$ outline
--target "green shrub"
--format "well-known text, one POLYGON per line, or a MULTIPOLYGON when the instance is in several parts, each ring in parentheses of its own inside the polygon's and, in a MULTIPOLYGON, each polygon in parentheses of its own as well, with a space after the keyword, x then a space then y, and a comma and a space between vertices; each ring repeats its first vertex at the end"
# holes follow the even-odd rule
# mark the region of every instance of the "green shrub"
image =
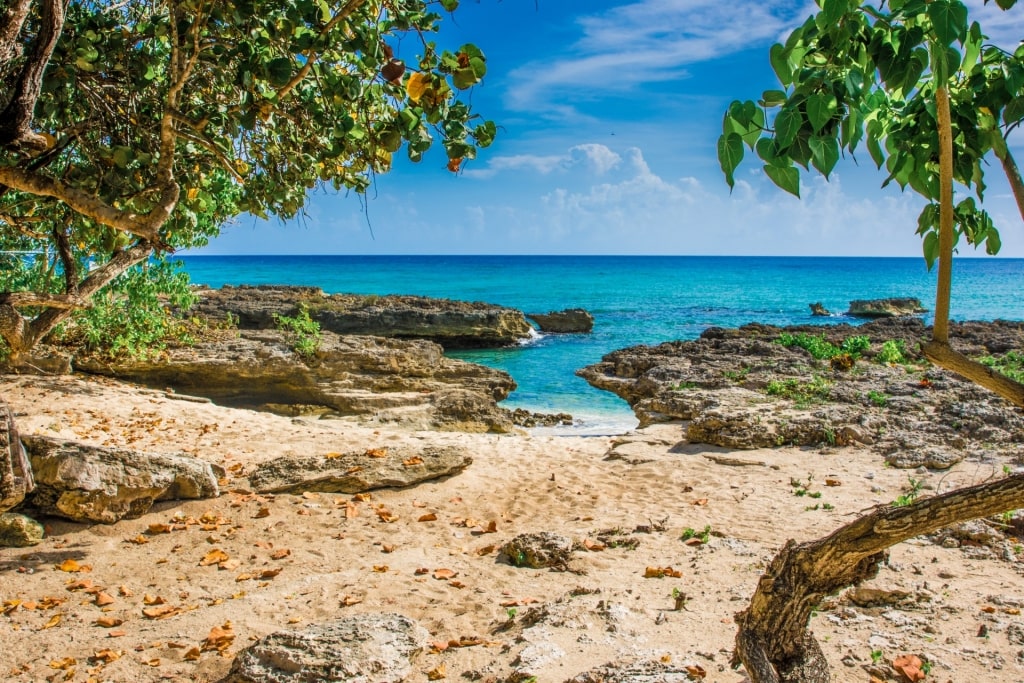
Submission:
POLYGON ((174 309, 186 310, 194 304, 195 296, 190 289, 187 276, 178 265, 163 261, 157 261, 135 267, 122 274, 106 289, 92 298, 92 307, 75 312, 70 323, 58 329, 54 335, 57 341, 69 344, 83 344, 92 352, 113 357, 123 355, 144 359, 163 349, 168 341, 191 342, 185 322, 174 314, 174 309))
POLYGON ((906 351, 904 340, 887 340, 882 346, 878 354, 876 354, 875 359, 878 363, 887 364, 903 364, 907 362, 906 351))
POLYGON ((883 392, 872 390, 867 393, 867 398, 875 405, 881 408, 887 407, 888 395, 883 392))
POLYGON ((987 356, 979 359, 979 362, 1018 382, 1024 382, 1024 353, 1016 351, 1011 351, 999 357, 991 356, 987 356))
POLYGON ((308 308, 303 304, 299 304, 298 313, 294 317, 275 314, 274 318, 277 328, 290 334, 293 350, 298 354, 306 358, 312 358, 318 350, 321 342, 320 325, 310 317, 308 308))
POLYGON ((846 353, 852 356, 857 357, 870 348, 870 340, 868 336, 864 335, 857 335, 846 339, 842 342, 841 347, 842 352, 846 353))
POLYGON ((870 347, 870 339, 865 335, 859 335, 847 338, 838 346, 828 341, 823 334, 819 335, 812 335, 805 333, 798 333, 794 334, 783 332, 776 341, 786 347, 796 346, 805 349, 815 358, 819 360, 829 360, 841 355, 845 354, 855 359, 870 347))
POLYGON ((773 380, 766 385, 765 391, 769 395, 791 399, 800 407, 822 402, 829 399, 831 383, 820 377, 815 377, 809 382, 801 382, 797 379, 773 380))

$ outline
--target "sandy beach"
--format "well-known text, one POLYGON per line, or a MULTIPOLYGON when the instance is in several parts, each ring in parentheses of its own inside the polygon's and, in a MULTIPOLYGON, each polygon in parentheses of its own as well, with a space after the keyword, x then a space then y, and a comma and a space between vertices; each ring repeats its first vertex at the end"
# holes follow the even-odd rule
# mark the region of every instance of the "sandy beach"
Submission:
MULTIPOLYGON (((7 376, 0 384, 23 431, 156 452, 185 452, 227 470, 219 499, 159 503, 143 517, 110 525, 86 525, 46 518, 48 537, 36 548, 0 548, 0 599, 4 604, 2 672, 11 681, 217 681, 226 675, 237 652, 259 637, 351 614, 381 612, 404 614, 428 630, 435 645, 416 659, 410 680, 565 681, 602 664, 638 659, 687 665, 710 681, 743 681, 743 673, 728 667, 735 631, 732 615, 745 606, 766 563, 787 539, 808 540, 824 535, 874 505, 891 502, 908 489, 908 474, 924 481, 924 494, 1000 476, 995 467, 967 461, 944 473, 917 473, 884 467, 876 455, 860 448, 735 451, 687 443, 678 424, 661 425, 614 438, 416 432, 343 420, 288 418, 212 405, 109 380, 7 376), (381 490, 355 497, 341 494, 256 495, 245 477, 261 461, 295 456, 426 444, 456 444, 470 449, 474 463, 460 475, 402 490, 381 490), (519 533, 544 531, 571 537, 579 548, 561 571, 512 567, 496 548, 519 533), (688 528, 699 540, 682 541, 688 528)), ((865 587, 888 592, 869 597, 841 595, 823 605, 812 623, 838 681, 870 681, 865 665, 877 661, 877 677, 897 655, 917 654, 932 663, 928 681, 1024 681, 1024 554, 1011 542, 941 544, 922 538, 894 547, 889 564, 865 587)))

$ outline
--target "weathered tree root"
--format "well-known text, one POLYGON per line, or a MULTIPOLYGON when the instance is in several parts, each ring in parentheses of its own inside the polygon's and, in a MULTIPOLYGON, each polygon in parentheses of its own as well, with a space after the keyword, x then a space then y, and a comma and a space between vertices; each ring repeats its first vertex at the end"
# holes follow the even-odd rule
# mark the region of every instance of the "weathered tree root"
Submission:
POLYGON ((956 523, 1024 507, 1024 473, 922 499, 906 507, 881 506, 821 539, 798 544, 791 539, 773 560, 760 581, 748 608, 736 615, 738 630, 733 666, 745 665, 752 683, 827 683, 831 680, 827 663, 819 645, 807 628, 812 612, 826 596, 875 576, 888 548, 900 542, 956 523))

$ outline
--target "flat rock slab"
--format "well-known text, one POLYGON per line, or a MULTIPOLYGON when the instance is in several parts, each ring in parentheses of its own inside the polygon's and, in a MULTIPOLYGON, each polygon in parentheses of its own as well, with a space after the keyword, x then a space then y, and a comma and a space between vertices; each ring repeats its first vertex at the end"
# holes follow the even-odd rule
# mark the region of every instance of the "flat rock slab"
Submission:
POLYGON ((656 661, 635 661, 631 662, 609 663, 578 675, 566 681, 565 683, 684 683, 705 678, 700 674, 701 666, 693 664, 666 664, 656 661))
POLYGON ((270 461, 260 464, 249 477, 251 486, 260 493, 298 493, 306 491, 333 493, 359 493, 375 489, 391 487, 400 488, 459 473, 472 463, 472 458, 465 449, 457 447, 427 447, 422 449, 402 448, 383 448, 270 461))
POLYGON ((323 683, 337 681, 356 683, 398 683, 411 674, 413 658, 424 649, 429 635, 427 631, 408 618, 398 614, 364 614, 321 624, 315 624, 301 630, 279 632, 268 635, 239 653, 228 676, 222 683, 323 683))
POLYGON ((31 506, 45 513, 81 522, 113 523, 121 519, 142 516, 157 500, 196 499, 219 496, 217 478, 210 463, 182 455, 147 453, 124 448, 94 446, 78 442, 38 436, 27 436, 23 438, 36 481, 36 490, 27 500, 31 506))

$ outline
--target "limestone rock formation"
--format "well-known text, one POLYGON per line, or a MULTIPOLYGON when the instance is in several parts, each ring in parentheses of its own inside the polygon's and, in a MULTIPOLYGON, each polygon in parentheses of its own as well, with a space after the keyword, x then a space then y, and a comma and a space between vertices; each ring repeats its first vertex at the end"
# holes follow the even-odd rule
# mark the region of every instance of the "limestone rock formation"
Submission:
POLYGON ((639 660, 610 662, 569 679, 564 683, 683 683, 703 679, 707 672, 697 663, 666 663, 658 660, 639 660))
MULTIPOLYGON (((875 361, 886 342, 904 349, 908 361, 920 360, 915 349, 928 332, 919 318, 884 318, 861 326, 796 326, 783 329, 754 323, 737 329, 708 328, 697 340, 669 342, 654 346, 639 346, 616 351, 577 372, 593 386, 613 392, 628 401, 642 424, 681 420, 688 440, 732 448, 760 448, 785 445, 835 447, 858 443, 875 449, 891 466, 945 469, 965 458, 993 450, 1011 453, 1024 437, 1024 417, 999 397, 936 367, 875 361), (867 336, 870 342, 859 360, 848 359, 852 368, 815 357, 799 345, 784 346, 779 342, 781 333, 812 335, 837 347, 852 336, 867 336)), ((1024 323, 994 322, 952 324, 951 337, 959 350, 971 356, 984 356, 1024 348, 1024 323)))
POLYGON ((812 316, 821 317, 827 317, 831 315, 830 311, 819 302, 809 304, 812 316))
POLYGON ((542 332, 557 333, 588 333, 593 330, 594 320, 592 314, 581 308, 573 308, 560 311, 552 311, 546 314, 534 313, 527 314, 527 316, 536 322, 542 332))
POLYGON ((44 528, 42 524, 24 515, 13 513, 1 513, 0 518, 0 547, 27 547, 36 545, 42 541, 44 536, 44 528))
POLYGON ((360 683, 399 683, 412 674, 412 661, 425 648, 429 635, 426 630, 408 618, 398 614, 362 614, 325 623, 311 625, 301 630, 283 631, 270 634, 241 651, 233 663, 230 674, 222 683, 328 683, 342 681, 360 683))
POLYGON ((882 318, 915 315, 928 312, 923 308, 919 299, 915 298, 885 298, 872 300, 857 300, 851 301, 847 315, 855 317, 868 318, 882 318))
POLYGON ((541 568, 557 566, 564 566, 568 561, 574 549, 572 539, 550 532, 520 534, 504 544, 501 549, 501 553, 507 557, 512 565, 519 567, 541 568))
POLYGON ((472 458, 464 449, 455 447, 427 447, 422 449, 388 448, 332 454, 326 456, 302 457, 274 460, 260 464, 249 477, 251 486, 260 493, 298 493, 309 491, 352 494, 388 487, 405 487, 461 472, 472 463, 472 458))
POLYGON ((38 436, 26 436, 24 440, 36 481, 36 489, 25 503, 43 513, 63 517, 74 521, 112 523, 124 518, 135 518, 145 513, 157 500, 194 499, 219 496, 217 477, 209 463, 182 455, 146 453, 123 448, 93 446, 82 443, 38 436))
POLYGON ((19 436, 13 416, 7 404, 0 397, 0 513, 5 512, 19 504, 34 487, 34 481, 31 467, 19 436))
POLYGON ((230 314, 242 329, 274 329, 276 315, 295 316, 302 305, 307 309, 311 318, 320 324, 322 330, 344 335, 366 335, 408 339, 424 339, 433 341, 448 349, 483 348, 507 346, 531 337, 532 329, 521 311, 482 302, 467 302, 415 296, 367 296, 348 294, 327 295, 320 288, 262 285, 234 287, 226 286, 218 290, 203 290, 193 312, 215 320, 224 320, 230 314))
POLYGON ((516 387, 508 373, 446 357, 440 345, 427 341, 323 333, 318 351, 310 358, 294 352, 286 334, 276 330, 245 330, 221 339, 204 342, 192 347, 170 349, 162 357, 150 359, 125 358, 113 362, 100 359, 80 359, 75 369, 205 397, 227 404, 254 407, 276 404, 280 413, 288 406, 304 406, 303 413, 329 412, 338 415, 377 415, 384 419, 403 420, 403 411, 417 407, 429 409, 432 426, 456 428, 460 425, 476 431, 509 432, 513 427, 508 413, 495 405, 516 387), (453 392, 469 392, 476 407, 472 412, 450 399, 453 392), (325 411, 316 411, 315 406, 326 407, 325 411))

